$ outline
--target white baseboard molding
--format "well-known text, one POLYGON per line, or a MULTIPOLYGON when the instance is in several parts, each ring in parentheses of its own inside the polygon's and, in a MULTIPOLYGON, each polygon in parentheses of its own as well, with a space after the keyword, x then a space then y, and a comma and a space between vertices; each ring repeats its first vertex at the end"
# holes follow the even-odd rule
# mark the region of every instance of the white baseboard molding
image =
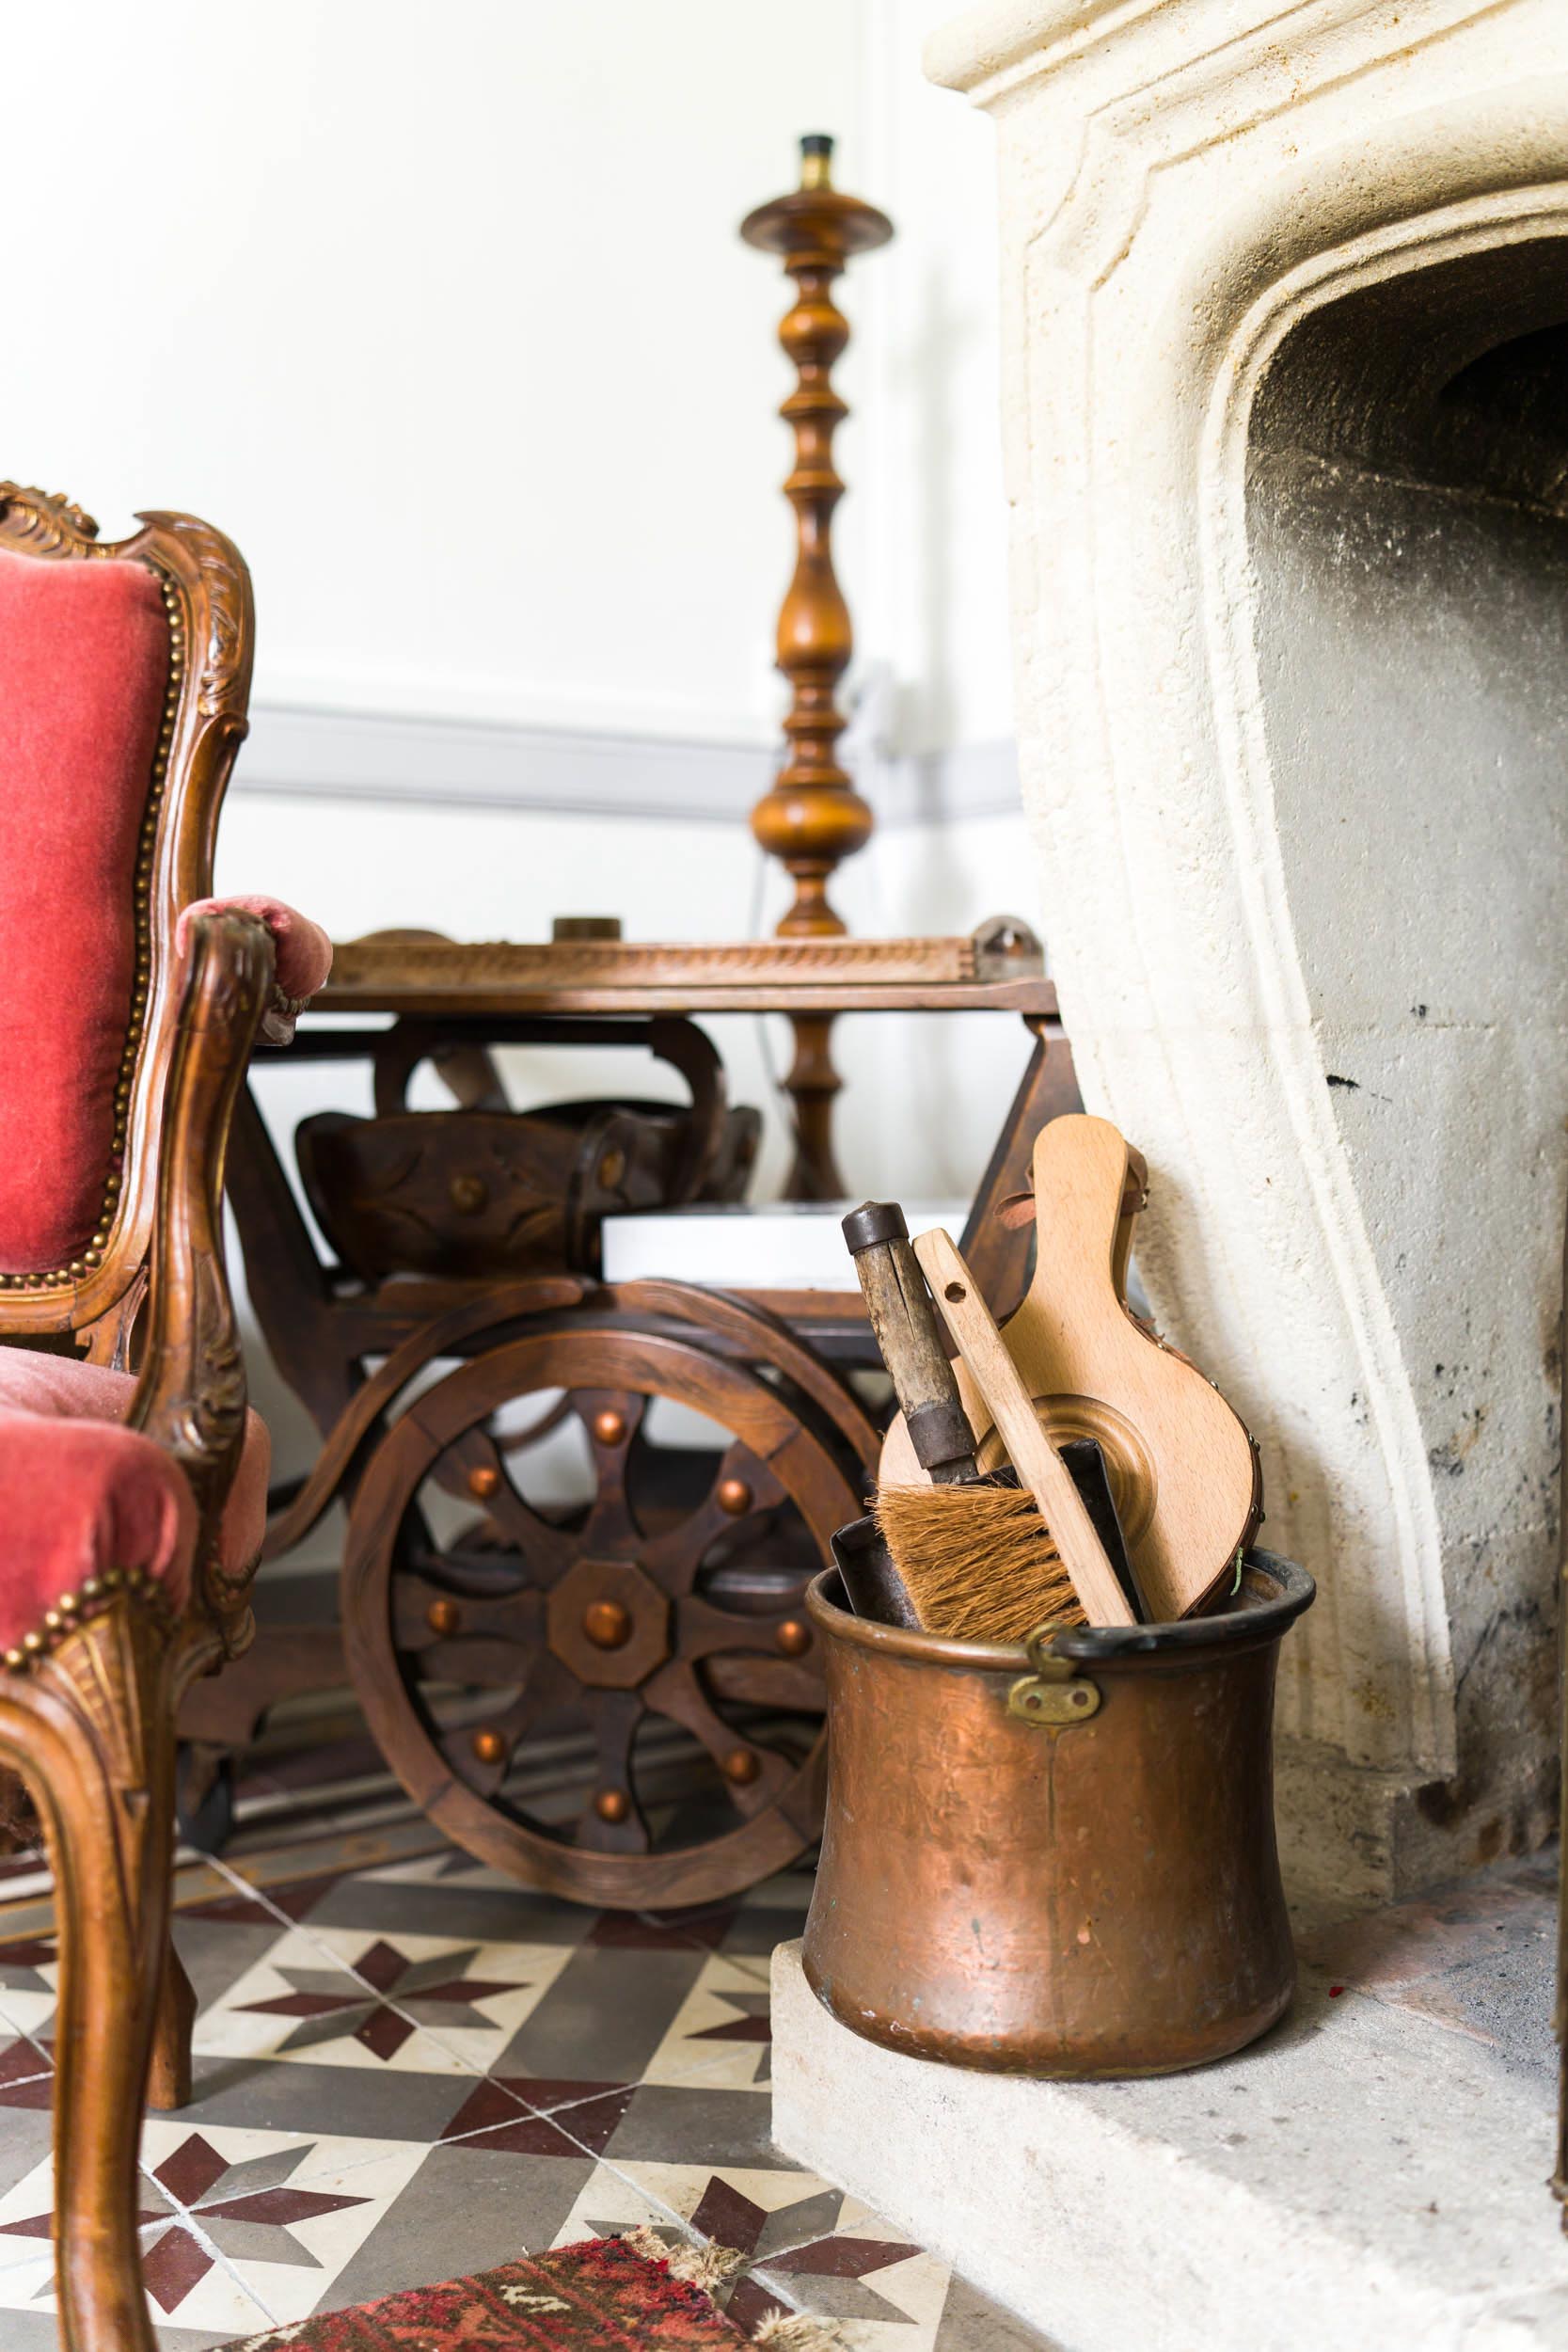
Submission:
MULTIPOLYGON (((467 806, 587 817, 624 816, 694 823, 745 823, 778 766, 778 754, 752 744, 553 729, 525 725, 359 714, 261 702, 252 707, 250 737, 241 752, 233 786, 238 793, 359 800, 433 807, 467 806)), ((882 828, 945 823, 1016 813, 1021 805, 1015 747, 1008 741, 861 761, 858 779, 882 828)))

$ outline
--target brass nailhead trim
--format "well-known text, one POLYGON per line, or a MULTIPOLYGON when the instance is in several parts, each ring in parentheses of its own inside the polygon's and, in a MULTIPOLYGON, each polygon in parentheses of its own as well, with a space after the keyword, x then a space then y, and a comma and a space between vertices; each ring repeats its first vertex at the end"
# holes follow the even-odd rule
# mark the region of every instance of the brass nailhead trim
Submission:
POLYGON ((24 1633, 20 1643, 0 1652, 0 1663, 12 1673, 29 1670, 87 1619, 101 1613, 123 1592, 147 1607, 165 1629, 172 1629, 176 1613, 169 1603, 164 1582, 140 1567, 124 1570, 110 1567, 100 1577, 87 1577, 78 1592, 64 1593, 45 1614, 41 1627, 24 1633))
POLYGON ((174 729, 184 681, 184 627, 176 586, 168 575, 153 566, 158 580, 169 630, 170 667, 153 766, 138 837, 133 886, 135 936, 130 1020, 115 1095, 109 1172, 90 1247, 63 1267, 41 1272, 0 1273, 0 1292, 27 1293, 72 1286, 102 1263, 122 1184, 121 1171, 135 1068, 145 1026, 150 968, 150 923, 152 866, 174 729))

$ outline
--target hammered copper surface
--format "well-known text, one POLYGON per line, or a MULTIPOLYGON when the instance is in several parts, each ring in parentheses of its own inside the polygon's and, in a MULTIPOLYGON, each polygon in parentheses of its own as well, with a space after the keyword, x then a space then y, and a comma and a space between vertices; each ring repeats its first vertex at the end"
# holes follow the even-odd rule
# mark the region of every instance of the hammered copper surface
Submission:
POLYGON ((1264 2031, 1290 2003, 1295 1966, 1278 1868, 1272 1804, 1272 1705, 1278 1640, 1313 1595, 1312 1580, 1293 1565, 1255 1552, 1233 1610, 1173 1627, 1083 1629, 1054 1637, 1055 1655, 1100 1697, 1057 1724, 1009 1712, 1009 1694, 1031 1675, 1023 1649, 959 1644, 850 1616, 835 1570, 814 1581, 808 1602, 824 1651, 830 1699, 830 1789, 821 1861, 804 1942, 804 1968, 817 1996, 845 2026, 892 2048, 968 2066, 1039 2075, 1093 2076, 1175 2071, 1227 2055, 1264 2031))

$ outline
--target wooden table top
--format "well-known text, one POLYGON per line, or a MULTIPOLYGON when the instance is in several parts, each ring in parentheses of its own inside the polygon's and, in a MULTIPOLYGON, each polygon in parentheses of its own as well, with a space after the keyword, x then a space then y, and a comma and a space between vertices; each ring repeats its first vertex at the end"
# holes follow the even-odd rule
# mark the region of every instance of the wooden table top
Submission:
POLYGON ((600 1015, 996 1010, 1049 1018, 1057 1014, 1056 989, 1027 958, 985 958, 971 939, 786 941, 681 946, 571 941, 548 946, 380 938, 336 946, 331 979, 310 1005, 313 1012, 341 1014, 375 1012, 455 1018, 600 1015))

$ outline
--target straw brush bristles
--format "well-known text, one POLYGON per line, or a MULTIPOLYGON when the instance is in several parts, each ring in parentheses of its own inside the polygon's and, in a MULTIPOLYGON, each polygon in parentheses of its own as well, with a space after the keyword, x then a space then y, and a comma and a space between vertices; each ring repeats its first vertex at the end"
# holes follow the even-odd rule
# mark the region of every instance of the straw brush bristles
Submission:
POLYGON ((1020 1642, 1047 1619, 1080 1625, 1085 1614, 1031 1494, 1018 1486, 983 1484, 882 1486, 874 1502, 875 1520, 925 1628, 934 1633, 974 1641, 1020 1642))

